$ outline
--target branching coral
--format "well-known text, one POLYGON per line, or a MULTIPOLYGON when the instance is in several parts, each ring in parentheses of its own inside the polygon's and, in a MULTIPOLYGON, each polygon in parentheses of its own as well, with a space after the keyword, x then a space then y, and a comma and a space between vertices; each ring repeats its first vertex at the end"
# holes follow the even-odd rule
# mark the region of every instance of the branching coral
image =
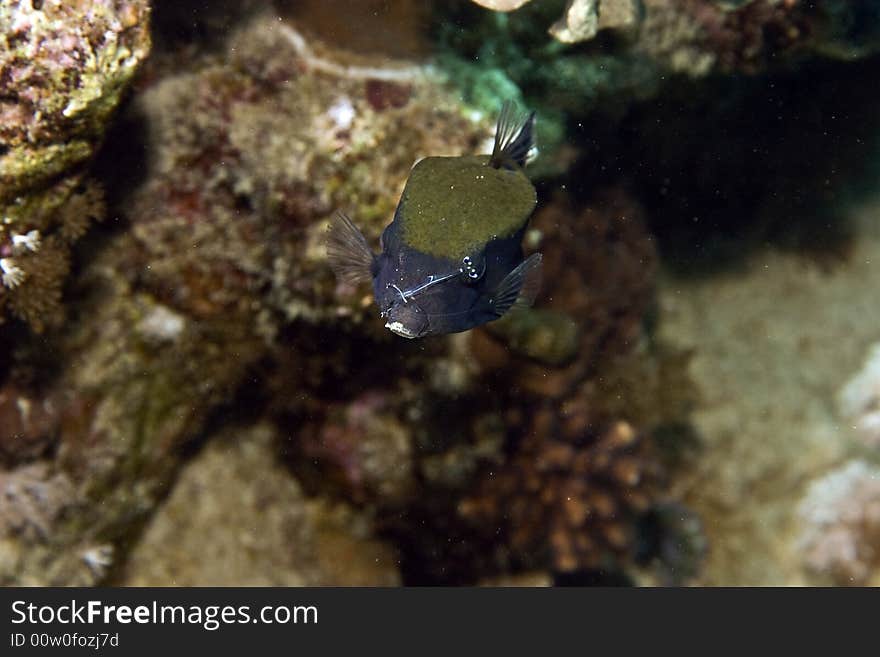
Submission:
POLYGON ((514 457, 502 470, 486 478, 477 493, 462 503, 461 513, 476 524, 505 534, 513 552, 522 563, 549 566, 559 572, 596 568, 626 554, 633 548, 633 526, 638 514, 647 510, 653 500, 659 475, 657 462, 645 454, 646 444, 627 422, 618 422, 595 434, 572 429, 574 425, 551 426, 560 420, 545 409, 534 420, 531 437, 527 436, 514 457), (558 433, 559 438, 542 438, 558 433))
POLYGON ((3 270, 3 284, 0 288, 0 308, 5 303, 12 313, 25 321, 38 332, 49 325, 59 324, 62 314, 61 297, 63 284, 69 269, 70 251, 73 245, 84 233, 92 221, 103 219, 105 212, 103 191, 97 184, 91 183, 83 187, 66 190, 71 184, 56 184, 57 198, 65 198, 61 206, 41 203, 38 197, 11 204, 6 227, 0 225, 0 240, 7 238, 6 244, 0 243, 0 266, 3 270), (21 233, 13 232, 8 226, 13 226, 27 232, 21 233))

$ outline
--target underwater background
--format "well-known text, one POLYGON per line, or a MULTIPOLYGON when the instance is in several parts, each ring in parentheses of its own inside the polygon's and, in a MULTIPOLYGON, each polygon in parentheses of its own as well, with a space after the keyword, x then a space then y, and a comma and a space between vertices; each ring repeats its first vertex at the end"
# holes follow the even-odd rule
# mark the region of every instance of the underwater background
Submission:
POLYGON ((24 585, 880 585, 880 2, 857 0, 0 0, 0 583, 24 585), (534 307, 466 333, 406 341, 384 329, 367 287, 337 282, 326 260, 325 233, 335 210, 350 212, 373 246, 391 218, 412 165, 422 157, 490 152, 495 122, 505 99, 536 112, 539 155, 527 170, 539 193, 524 248, 544 253, 543 286, 534 307))

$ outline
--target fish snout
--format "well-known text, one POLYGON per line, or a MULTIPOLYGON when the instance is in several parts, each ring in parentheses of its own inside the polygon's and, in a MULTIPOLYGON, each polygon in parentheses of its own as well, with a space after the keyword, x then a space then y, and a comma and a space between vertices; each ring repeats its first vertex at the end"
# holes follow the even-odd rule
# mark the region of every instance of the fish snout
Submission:
POLYGON ((428 328, 428 319, 424 312, 413 302, 408 303, 397 304, 388 309, 386 313, 387 320, 385 327, 400 336, 410 339, 416 338, 422 336, 428 328))

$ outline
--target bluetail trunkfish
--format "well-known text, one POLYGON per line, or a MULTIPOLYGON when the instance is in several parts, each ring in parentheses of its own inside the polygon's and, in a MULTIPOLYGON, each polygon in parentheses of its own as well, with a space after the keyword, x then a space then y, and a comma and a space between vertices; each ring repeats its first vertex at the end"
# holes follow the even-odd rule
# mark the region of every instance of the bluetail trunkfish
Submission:
POLYGON ((500 112, 491 155, 447 157, 426 157, 413 166, 391 223, 382 231, 379 255, 373 254, 364 236, 345 213, 337 213, 332 220, 327 239, 328 261, 339 278, 352 283, 372 281, 375 300, 389 330, 408 339, 465 331, 500 318, 515 306, 531 306, 539 289, 542 263, 540 252, 524 259, 521 244, 526 225, 536 205, 536 190, 524 172, 527 157, 533 146, 534 112, 518 118, 514 105, 507 101, 500 112))

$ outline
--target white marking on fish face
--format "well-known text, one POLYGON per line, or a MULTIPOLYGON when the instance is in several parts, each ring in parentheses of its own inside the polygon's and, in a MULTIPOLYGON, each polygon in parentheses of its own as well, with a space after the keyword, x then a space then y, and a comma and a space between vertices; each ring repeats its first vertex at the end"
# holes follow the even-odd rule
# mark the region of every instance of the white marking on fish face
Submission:
POLYGON ((390 321, 385 324, 385 328, 387 328, 399 336, 410 339, 417 338, 416 334, 414 333, 399 321, 390 321))

